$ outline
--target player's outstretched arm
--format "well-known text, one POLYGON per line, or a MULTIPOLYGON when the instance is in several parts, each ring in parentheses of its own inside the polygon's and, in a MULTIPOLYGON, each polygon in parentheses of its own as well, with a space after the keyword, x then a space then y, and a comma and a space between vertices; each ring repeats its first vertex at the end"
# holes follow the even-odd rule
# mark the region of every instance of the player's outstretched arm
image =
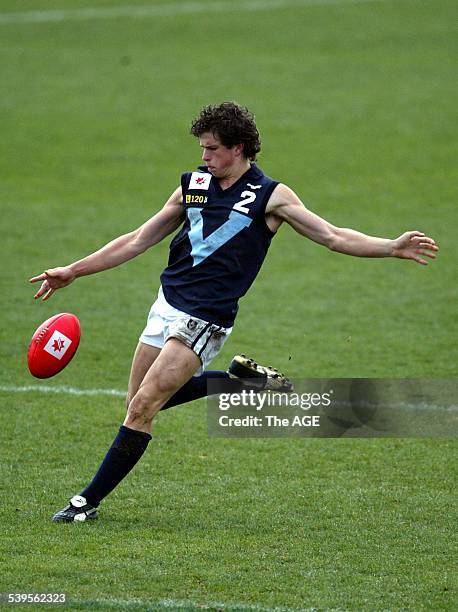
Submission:
POLYGON ((67 286, 79 277, 92 274, 115 267, 139 255, 177 229, 183 219, 182 194, 181 186, 172 195, 160 211, 136 230, 118 237, 90 255, 67 266, 50 269, 30 279, 31 283, 42 281, 40 288, 35 295, 34 299, 41 298, 46 301, 56 290, 67 286))
POLYGON ((292 226, 297 232, 334 251, 354 256, 365 257, 396 257, 406 259, 411 259, 423 265, 428 265, 424 257, 435 258, 438 247, 433 239, 418 231, 410 231, 403 234, 394 240, 370 236, 351 229, 336 227, 307 209, 295 193, 288 186, 280 184, 274 191, 265 210, 267 215, 272 215, 292 226))

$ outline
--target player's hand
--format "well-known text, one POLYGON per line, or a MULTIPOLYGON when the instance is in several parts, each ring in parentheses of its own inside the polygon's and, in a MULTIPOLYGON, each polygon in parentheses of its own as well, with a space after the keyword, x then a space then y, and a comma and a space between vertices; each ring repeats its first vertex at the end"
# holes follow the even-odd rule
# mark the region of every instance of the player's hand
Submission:
POLYGON ((422 265, 427 265, 427 261, 422 257, 428 257, 432 259, 436 258, 436 253, 439 249, 434 240, 433 239, 418 231, 410 231, 403 234, 393 241, 394 244, 392 254, 395 257, 407 259, 411 259, 422 265))
POLYGON ((75 279, 75 275, 69 266, 65 267, 60 267, 47 270, 41 274, 30 279, 29 282, 33 283, 43 281, 40 288, 34 296, 34 300, 42 297, 43 301, 47 300, 56 290, 67 286, 75 279))

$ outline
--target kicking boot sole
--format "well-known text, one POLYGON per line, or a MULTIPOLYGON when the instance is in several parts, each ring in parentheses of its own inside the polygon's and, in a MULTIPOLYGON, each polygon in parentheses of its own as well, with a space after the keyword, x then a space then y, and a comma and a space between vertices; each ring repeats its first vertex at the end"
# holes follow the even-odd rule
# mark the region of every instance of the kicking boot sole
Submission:
POLYGON ((258 371, 258 364, 253 359, 249 358, 242 354, 234 357, 228 370, 229 374, 242 379, 257 379, 261 382, 266 382, 267 378, 267 373, 258 371))

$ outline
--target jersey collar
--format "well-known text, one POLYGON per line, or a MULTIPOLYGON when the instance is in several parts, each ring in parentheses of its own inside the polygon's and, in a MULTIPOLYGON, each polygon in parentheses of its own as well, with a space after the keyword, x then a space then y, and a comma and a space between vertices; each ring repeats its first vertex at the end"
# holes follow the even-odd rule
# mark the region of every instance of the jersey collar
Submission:
MULTIPOLYGON (((263 174, 259 167, 253 162, 251 162, 250 167, 241 177, 228 188, 224 190, 220 187, 219 181, 214 177, 212 178, 212 182, 218 190, 224 193, 231 191, 243 181, 252 178, 260 178, 263 174)), ((211 174, 207 166, 198 166, 198 170, 211 174)))

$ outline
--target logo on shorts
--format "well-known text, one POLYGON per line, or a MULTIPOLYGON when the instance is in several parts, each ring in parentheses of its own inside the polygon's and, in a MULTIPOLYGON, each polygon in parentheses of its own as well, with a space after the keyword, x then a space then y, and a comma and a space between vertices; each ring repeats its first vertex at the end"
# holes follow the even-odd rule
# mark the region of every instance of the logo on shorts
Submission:
POLYGON ((208 173, 193 172, 190 181, 189 186, 189 190, 196 189, 204 190, 208 190, 209 188, 212 175, 208 173))
POLYGON ((193 320, 194 319, 189 319, 187 323, 187 328, 191 331, 195 330, 197 326, 197 321, 193 320))

